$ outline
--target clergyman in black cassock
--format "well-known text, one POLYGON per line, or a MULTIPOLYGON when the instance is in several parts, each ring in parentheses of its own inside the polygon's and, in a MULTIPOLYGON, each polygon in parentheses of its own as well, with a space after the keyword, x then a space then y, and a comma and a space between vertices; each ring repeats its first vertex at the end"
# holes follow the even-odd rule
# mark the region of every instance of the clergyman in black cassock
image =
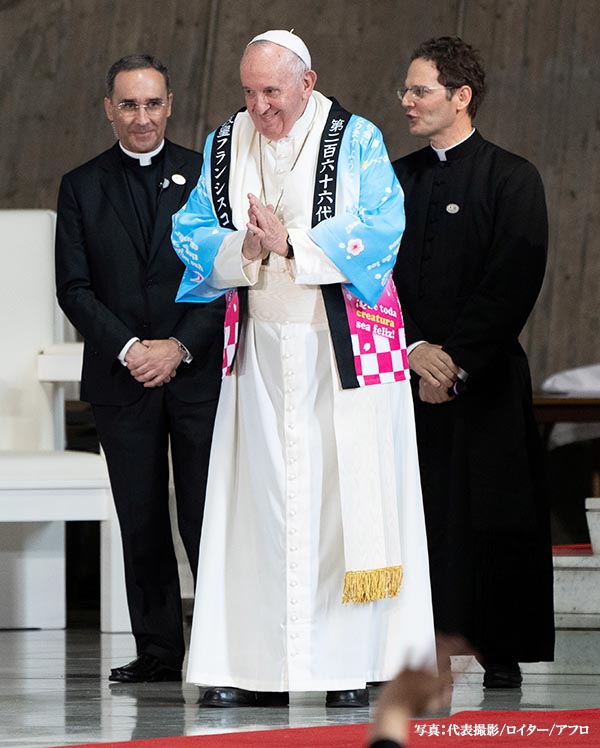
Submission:
POLYGON ((485 670, 485 687, 518 687, 522 681, 518 662, 553 660, 554 636, 551 544, 541 448, 533 413, 531 383, 527 359, 518 338, 539 293, 544 274, 547 245, 547 216, 543 185, 533 164, 485 140, 470 124, 484 91, 484 74, 476 52, 459 39, 444 37, 424 43, 414 52, 400 96, 412 134, 428 137, 430 145, 393 163, 405 194, 407 223, 394 273, 404 314, 413 385, 420 464, 428 538, 435 624, 438 631, 462 634, 475 646, 485 670))

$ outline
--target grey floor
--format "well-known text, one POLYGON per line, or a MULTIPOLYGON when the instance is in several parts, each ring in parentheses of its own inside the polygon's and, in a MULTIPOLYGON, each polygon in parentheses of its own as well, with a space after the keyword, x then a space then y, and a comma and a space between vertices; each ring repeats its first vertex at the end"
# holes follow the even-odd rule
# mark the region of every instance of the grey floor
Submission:
MULTIPOLYGON (((203 709, 198 706, 200 689, 188 684, 109 685, 107 677, 110 667, 127 662, 133 655, 132 639, 128 635, 100 634, 94 628, 80 628, 64 631, 0 631, 0 748, 44 748, 93 742, 138 740, 155 737, 364 722, 369 720, 369 709, 343 710, 325 710, 323 693, 292 694, 290 709, 203 709)), ((556 663, 524 666, 523 690, 486 692, 481 688, 481 670, 470 658, 454 658, 455 683, 450 713, 465 710, 539 710, 600 708, 600 631, 558 631, 556 663)), ((372 705, 376 701, 377 689, 372 690, 372 705)))

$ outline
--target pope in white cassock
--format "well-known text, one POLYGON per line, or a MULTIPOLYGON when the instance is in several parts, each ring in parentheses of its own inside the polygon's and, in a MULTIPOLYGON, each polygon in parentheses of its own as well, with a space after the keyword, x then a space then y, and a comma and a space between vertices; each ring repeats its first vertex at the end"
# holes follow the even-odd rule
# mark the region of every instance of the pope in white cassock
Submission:
POLYGON ((173 246, 187 267, 177 300, 206 302, 226 293, 224 377, 213 438, 187 680, 208 687, 201 702, 207 706, 287 705, 290 691, 327 691, 327 707, 368 705, 367 682, 388 680, 404 665, 434 665, 435 657, 426 542, 408 368, 401 311, 391 275, 404 227, 403 197, 378 128, 317 92, 309 51, 299 37, 287 31, 270 31, 253 38, 243 54, 240 71, 246 106, 207 138, 201 177, 186 205, 173 219, 173 246))

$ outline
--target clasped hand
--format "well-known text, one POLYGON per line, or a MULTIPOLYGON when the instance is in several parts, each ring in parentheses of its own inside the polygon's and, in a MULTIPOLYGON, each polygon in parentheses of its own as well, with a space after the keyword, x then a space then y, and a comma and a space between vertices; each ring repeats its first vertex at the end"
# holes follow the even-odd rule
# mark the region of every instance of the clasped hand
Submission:
POLYGON ((457 380, 459 368, 441 346, 424 342, 413 349, 409 355, 409 364, 411 369, 421 377, 419 384, 419 397, 424 403, 437 404, 450 401, 454 398, 447 392, 457 380))
POLYGON ((246 259, 252 260, 260 257, 264 259, 271 251, 285 257, 288 251, 287 241, 288 235, 287 230, 275 214, 275 209, 271 204, 265 205, 253 194, 249 193, 248 197, 249 201, 247 232, 242 247, 242 253, 246 259))
POLYGON ((129 349, 125 357, 126 364, 132 376, 146 388, 157 387, 169 382, 176 374, 176 370, 185 355, 179 349, 178 342, 168 339, 162 340, 144 340, 140 342, 135 342, 129 349))

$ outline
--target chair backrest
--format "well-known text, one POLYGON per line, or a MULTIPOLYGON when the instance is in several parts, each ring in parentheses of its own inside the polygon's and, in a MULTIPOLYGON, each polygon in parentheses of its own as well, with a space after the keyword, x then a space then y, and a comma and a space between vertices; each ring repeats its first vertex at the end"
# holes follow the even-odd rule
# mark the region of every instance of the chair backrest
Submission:
POLYGON ((2 353, 0 368, 0 450, 42 450, 55 448, 56 436, 52 387, 39 382, 37 378, 37 354, 51 343, 62 342, 63 332, 62 316, 55 299, 54 254, 55 212, 47 210, 0 210, 0 342, 2 353))

